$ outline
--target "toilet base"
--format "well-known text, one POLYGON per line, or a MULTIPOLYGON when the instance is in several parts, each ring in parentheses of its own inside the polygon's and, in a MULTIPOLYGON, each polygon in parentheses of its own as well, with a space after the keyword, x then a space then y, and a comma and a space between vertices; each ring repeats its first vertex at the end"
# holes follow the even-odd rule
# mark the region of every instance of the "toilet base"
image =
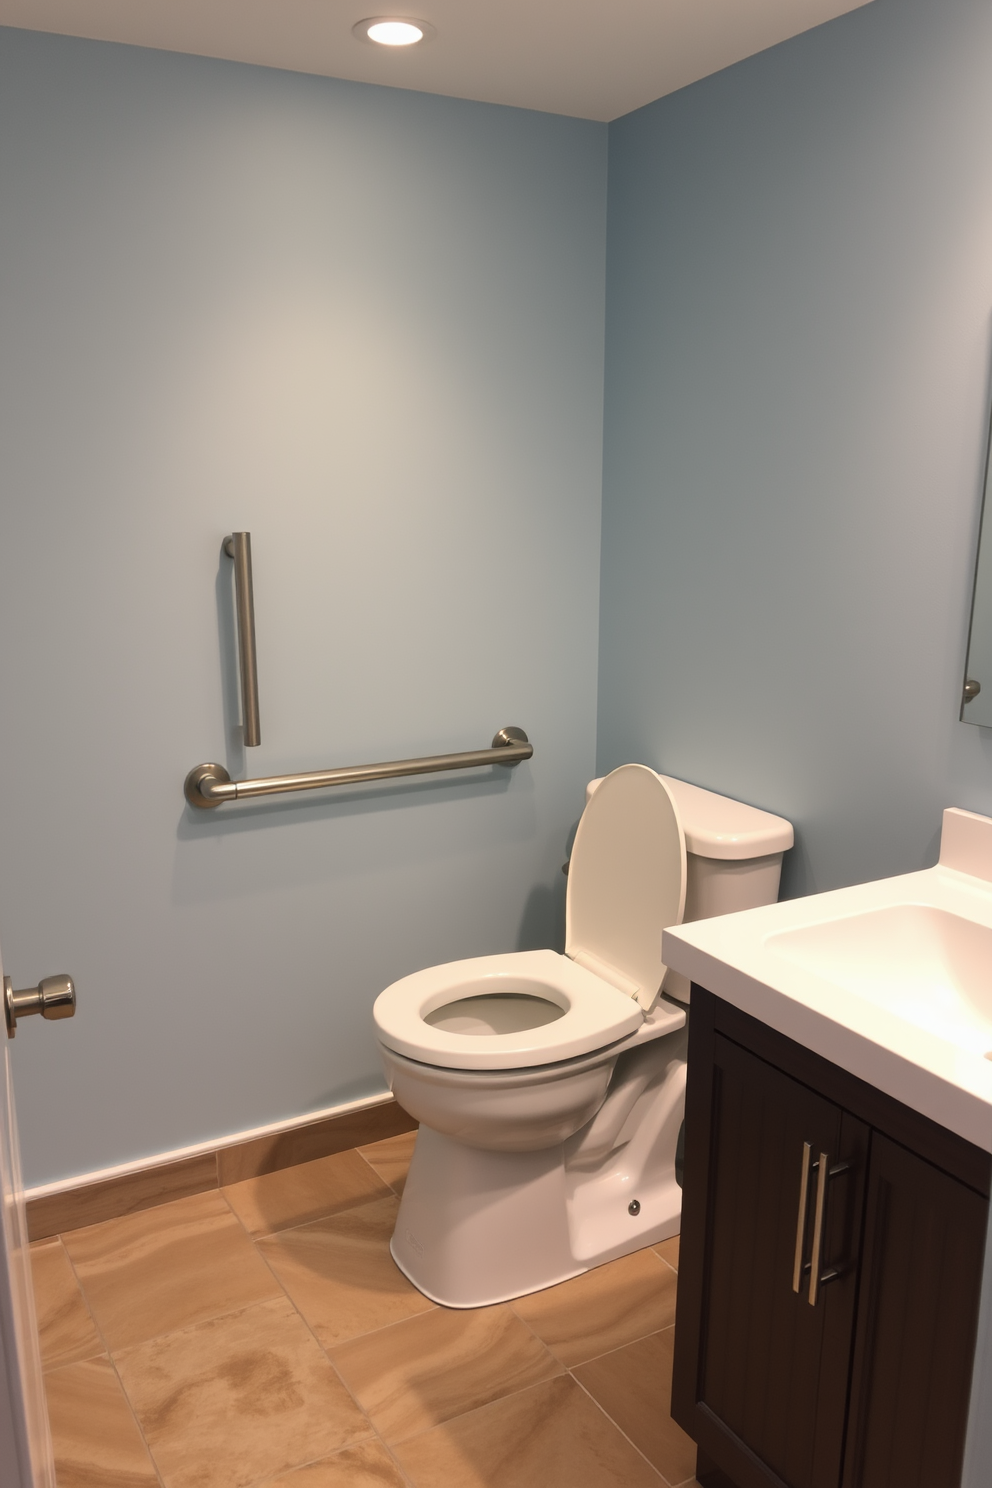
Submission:
POLYGON ((562 1145, 536 1152, 504 1153, 471 1148, 421 1125, 390 1248, 397 1265, 421 1292, 440 1305, 457 1308, 479 1307, 507 1300, 566 1279, 585 1269, 571 1254, 566 1216, 566 1193, 562 1145))
MULTIPOLYGON (((472 1308, 500 1303, 557 1284, 601 1264, 679 1233, 682 1195, 675 1178, 675 1151, 684 1108, 685 1066, 683 1056, 658 1069, 620 1120, 620 1128, 598 1153, 609 1117, 609 1099, 596 1119, 564 1144, 534 1152, 499 1152, 471 1147, 421 1125, 390 1249, 397 1266, 429 1299, 450 1308, 472 1308)), ((637 1075, 636 1065, 616 1093, 619 1101, 637 1075)))

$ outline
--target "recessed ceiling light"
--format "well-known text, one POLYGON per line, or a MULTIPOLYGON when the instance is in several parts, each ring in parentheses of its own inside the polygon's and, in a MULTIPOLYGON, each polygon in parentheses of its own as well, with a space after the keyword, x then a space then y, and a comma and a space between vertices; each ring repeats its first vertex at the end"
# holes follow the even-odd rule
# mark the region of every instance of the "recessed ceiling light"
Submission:
POLYGON ((387 47, 407 47, 433 39, 436 33, 430 24, 422 20, 405 17, 379 17, 363 19, 353 27, 353 33, 359 40, 372 42, 387 47))

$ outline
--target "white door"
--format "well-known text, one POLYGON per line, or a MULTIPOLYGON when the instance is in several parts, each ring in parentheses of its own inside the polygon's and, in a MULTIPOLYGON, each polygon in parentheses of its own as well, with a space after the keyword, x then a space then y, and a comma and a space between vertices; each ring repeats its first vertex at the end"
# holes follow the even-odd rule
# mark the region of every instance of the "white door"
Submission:
POLYGON ((7 977, 3 979, 4 1019, 0 1020, 0 1192, 3 1213, 0 1228, 0 1483, 5 1488, 55 1488, 54 1460, 46 1410, 28 1248, 26 1218, 14 1102, 9 1043, 20 1017, 38 1011, 48 1018, 71 1016, 75 1006, 75 993, 69 977, 50 978, 29 992, 14 992, 7 977))

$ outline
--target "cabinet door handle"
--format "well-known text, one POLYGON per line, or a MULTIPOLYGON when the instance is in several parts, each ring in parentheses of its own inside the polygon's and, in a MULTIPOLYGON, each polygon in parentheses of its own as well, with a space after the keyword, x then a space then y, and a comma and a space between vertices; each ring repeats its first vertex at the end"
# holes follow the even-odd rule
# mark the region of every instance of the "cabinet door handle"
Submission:
POLYGON ((812 1146, 806 1141, 803 1146, 800 1185, 799 1206, 798 1210, 795 1249, 793 1279, 793 1291, 798 1294, 801 1290, 804 1271, 804 1262, 806 1219, 808 1204, 809 1183, 811 1168, 812 1146))
POLYGON ((817 1167, 817 1182, 813 1229, 812 1251, 808 1300, 811 1307, 815 1307, 818 1299, 819 1287, 823 1279, 820 1274, 822 1255, 827 1180, 830 1175, 828 1154, 820 1152, 817 1167))

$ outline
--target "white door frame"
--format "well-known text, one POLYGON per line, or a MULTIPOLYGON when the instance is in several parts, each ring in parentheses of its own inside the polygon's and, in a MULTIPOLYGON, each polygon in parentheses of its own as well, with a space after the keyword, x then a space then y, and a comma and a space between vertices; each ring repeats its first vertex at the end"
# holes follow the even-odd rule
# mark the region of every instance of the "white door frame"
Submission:
POLYGON ((4 1046, 0 1055, 0 1296, 0 1481, 4 1488, 55 1488, 54 1460, 45 1399, 33 1289, 9 1052, 3 1024, 0 1020, 0 1033, 4 1046))

